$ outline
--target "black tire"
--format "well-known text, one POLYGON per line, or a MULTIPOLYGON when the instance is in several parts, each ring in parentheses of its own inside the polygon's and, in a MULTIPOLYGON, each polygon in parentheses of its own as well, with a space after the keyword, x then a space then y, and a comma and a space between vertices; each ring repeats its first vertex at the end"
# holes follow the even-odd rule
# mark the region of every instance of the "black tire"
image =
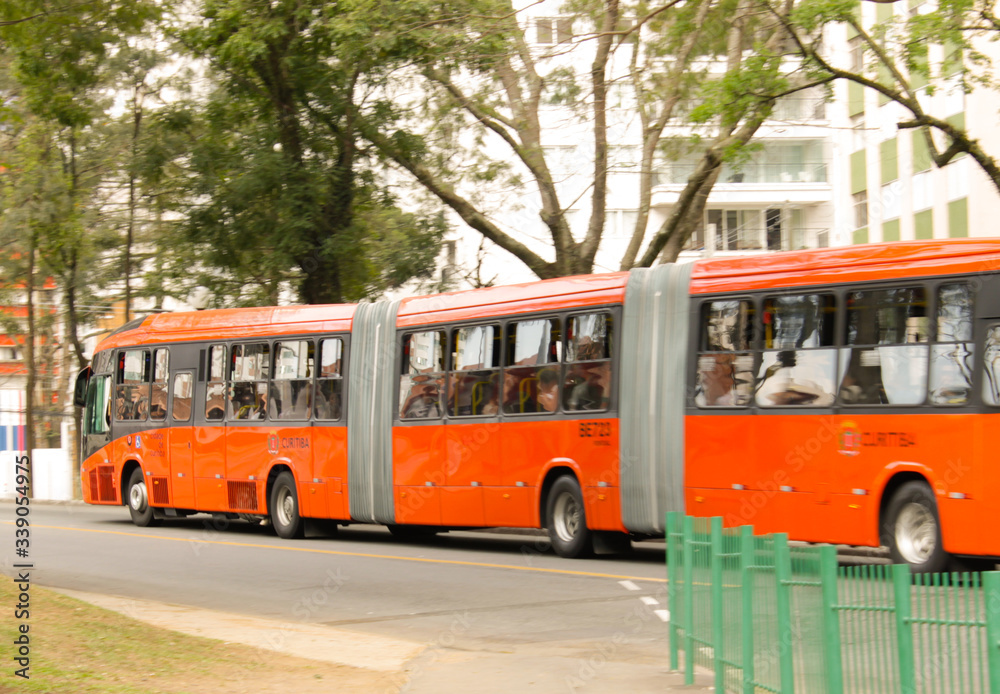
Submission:
POLYGON ((300 515, 295 480, 290 472, 284 471, 277 476, 272 487, 269 500, 269 510, 272 526, 279 537, 286 539, 298 539, 304 536, 304 522, 300 515))
POLYGON ((943 546, 939 516, 933 492, 927 483, 922 481, 908 481, 895 491, 887 507, 884 518, 883 537, 889 548, 892 562, 909 564, 913 573, 934 573, 946 570, 950 559, 943 546))
POLYGON ((149 504, 148 492, 142 470, 138 467, 133 470, 130 476, 126 491, 125 503, 128 507, 133 524, 139 527, 149 527, 159 525, 161 521, 154 517, 154 510, 149 504))
POLYGON ((585 512, 580 485, 574 477, 565 474, 556 480, 549 491, 546 506, 547 529, 553 549, 558 556, 569 558, 590 557, 593 553, 592 532, 587 528, 585 512))

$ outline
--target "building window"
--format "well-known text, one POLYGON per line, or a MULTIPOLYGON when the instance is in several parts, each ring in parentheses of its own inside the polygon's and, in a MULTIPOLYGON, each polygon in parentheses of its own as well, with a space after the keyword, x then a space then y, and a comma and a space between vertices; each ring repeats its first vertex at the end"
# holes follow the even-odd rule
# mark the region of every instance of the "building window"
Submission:
POLYGON ((849 40, 850 64, 850 70, 855 73, 862 73, 864 68, 864 45, 861 36, 855 36, 849 40))
POLYGON ((868 226, 868 208, 867 191, 862 191, 853 195, 854 217, 854 229, 860 229, 868 226))
POLYGON ((572 17, 558 17, 556 18, 546 17, 535 18, 536 44, 541 45, 551 45, 555 43, 567 43, 573 38, 572 27, 572 17))

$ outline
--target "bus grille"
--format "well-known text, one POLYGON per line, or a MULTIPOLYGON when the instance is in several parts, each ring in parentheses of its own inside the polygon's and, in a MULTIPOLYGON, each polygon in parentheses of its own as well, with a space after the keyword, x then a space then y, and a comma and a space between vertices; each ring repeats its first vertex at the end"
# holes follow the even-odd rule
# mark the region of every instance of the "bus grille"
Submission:
POLYGON ((165 505, 169 504, 168 477, 152 477, 152 486, 151 495, 153 503, 165 505))
POLYGON ((229 508, 235 510, 256 511, 258 507, 257 496, 256 483, 252 481, 228 481, 228 492, 229 508))
POLYGON ((91 481, 92 497, 96 493, 96 500, 101 501, 116 501, 116 496, 114 486, 114 466, 110 465, 102 465, 95 468, 91 473, 91 481))

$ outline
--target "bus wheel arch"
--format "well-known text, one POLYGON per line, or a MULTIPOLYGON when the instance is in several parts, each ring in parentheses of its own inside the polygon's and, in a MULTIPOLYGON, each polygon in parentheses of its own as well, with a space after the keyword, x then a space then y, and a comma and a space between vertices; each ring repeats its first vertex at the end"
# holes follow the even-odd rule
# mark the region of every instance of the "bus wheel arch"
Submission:
POLYGON ((896 475, 887 483, 880 500, 879 521, 879 537, 881 542, 889 548, 891 560, 895 563, 908 563, 914 573, 932 573, 946 570, 950 558, 944 548, 939 510, 932 486, 924 476, 915 472, 903 472, 896 475))
POLYGON ((297 539, 303 537, 305 524, 301 515, 296 481, 290 469, 284 465, 276 465, 269 472, 266 488, 266 494, 268 514, 277 535, 285 539, 297 539))
POLYGON ((130 516, 133 524, 139 527, 148 527, 158 525, 161 520, 155 517, 154 510, 149 501, 149 494, 142 469, 136 461, 128 461, 123 468, 123 479, 129 480, 122 488, 123 503, 129 508, 130 516))
POLYGON ((541 517, 548 532, 553 549, 557 555, 568 558, 578 558, 590 556, 593 552, 593 535, 587 525, 582 489, 575 473, 570 468, 558 467, 549 471, 543 483, 543 492, 541 496, 544 509, 541 517))

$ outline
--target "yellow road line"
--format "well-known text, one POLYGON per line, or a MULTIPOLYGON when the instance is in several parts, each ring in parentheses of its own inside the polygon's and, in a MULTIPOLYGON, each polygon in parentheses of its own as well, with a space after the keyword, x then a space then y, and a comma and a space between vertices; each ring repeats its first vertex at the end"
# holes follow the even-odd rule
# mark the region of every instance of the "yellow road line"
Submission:
MULTIPOLYGON (((97 529, 32 524, 32 528, 42 528, 119 535, 132 537, 202 544, 268 549, 378 559, 382 559, 500 569, 592 577, 635 580, 662 583, 668 582, 665 578, 654 578, 560 569, 497 564, 478 562, 376 554, 319 549, 316 548, 222 541, 172 537, 159 535, 97 529)), ((9 525, 13 525, 13 521, 2 521, 9 525)))

